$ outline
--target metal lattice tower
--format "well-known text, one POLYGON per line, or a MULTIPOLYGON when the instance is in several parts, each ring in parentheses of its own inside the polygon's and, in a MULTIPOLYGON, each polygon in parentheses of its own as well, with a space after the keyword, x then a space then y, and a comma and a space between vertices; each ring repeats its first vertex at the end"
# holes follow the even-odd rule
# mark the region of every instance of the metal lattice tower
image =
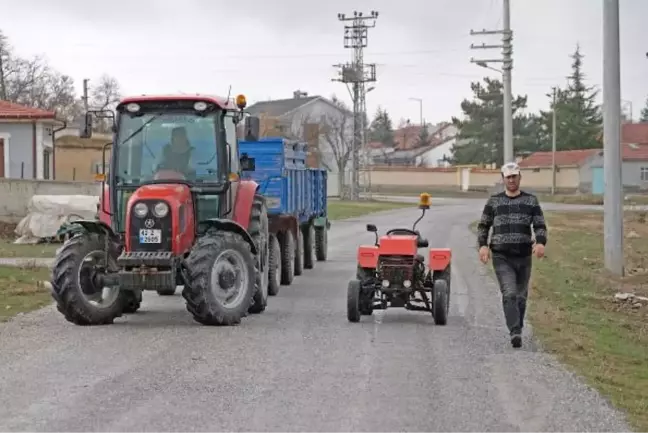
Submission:
MULTIPOLYGON (((364 148, 366 127, 364 123, 366 110, 366 95, 365 82, 376 82, 376 71, 375 64, 364 64, 364 49, 368 44, 368 29, 375 27, 378 11, 371 11, 369 15, 365 15, 361 12, 353 11, 353 17, 347 17, 343 14, 338 14, 338 20, 343 21, 350 21, 352 25, 344 25, 344 47, 353 49, 353 59, 351 63, 334 65, 340 69, 338 78, 332 80, 353 85, 350 91, 353 102, 353 139, 351 156, 352 160, 351 173, 352 177, 349 198, 353 200, 358 200, 360 187, 359 176, 359 151, 364 148), (371 25, 366 23, 371 20, 371 25)), ((363 165, 366 158, 363 154, 363 165)))

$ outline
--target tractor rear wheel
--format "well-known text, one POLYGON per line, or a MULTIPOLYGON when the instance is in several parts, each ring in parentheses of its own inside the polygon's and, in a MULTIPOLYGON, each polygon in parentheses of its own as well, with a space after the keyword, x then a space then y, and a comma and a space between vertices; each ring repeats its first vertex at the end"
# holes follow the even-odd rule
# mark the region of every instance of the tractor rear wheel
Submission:
POLYGON ((204 325, 215 326, 229 326, 239 324, 248 313, 256 287, 255 280, 255 258, 249 245, 241 235, 233 232, 209 230, 203 237, 199 238, 184 264, 185 284, 182 294, 186 301, 186 308, 192 314, 195 321, 204 325))
POLYGON ((269 247, 268 270, 268 294, 271 296, 276 296, 279 291, 281 283, 281 250, 278 238, 272 234, 269 237, 269 247))
POLYGON ((171 296, 175 295, 176 289, 176 287, 172 287, 174 288, 158 289, 157 292, 159 296, 171 296))
POLYGON ((267 305, 268 295, 269 265, 268 260, 269 250, 268 246, 269 232, 269 225, 266 202, 264 197, 260 195, 255 195, 253 201, 248 227, 248 231, 254 242, 258 250, 255 263, 255 291, 252 304, 249 308, 248 312, 252 314, 260 314, 266 309, 267 305))
POLYGON ((347 294, 347 315, 348 321, 354 323, 359 322, 361 316, 360 309, 360 297, 361 285, 358 280, 351 280, 348 285, 347 294))
POLYGON ((328 232, 327 227, 315 227, 315 245, 316 257, 318 261, 327 261, 328 239, 328 232))
POLYGON ((122 315, 124 308, 131 299, 129 292, 120 291, 118 287, 105 288, 101 286, 101 277, 107 270, 103 268, 107 258, 108 268, 113 271, 117 270, 116 260, 118 253, 118 246, 103 235, 92 233, 81 233, 71 238, 60 248, 52 268, 51 291, 52 296, 56 302, 58 311, 62 313, 69 322, 83 326, 112 324, 114 320, 122 315))
POLYGON ((432 300, 432 314, 436 325, 446 325, 449 311, 449 286, 446 280, 442 279, 438 279, 433 281, 432 300))
POLYGON ((304 245, 303 258, 304 269, 313 269, 315 265, 316 259, 315 255, 316 255, 315 247, 316 243, 315 236, 315 228, 312 222, 309 222, 308 225, 303 228, 304 245))

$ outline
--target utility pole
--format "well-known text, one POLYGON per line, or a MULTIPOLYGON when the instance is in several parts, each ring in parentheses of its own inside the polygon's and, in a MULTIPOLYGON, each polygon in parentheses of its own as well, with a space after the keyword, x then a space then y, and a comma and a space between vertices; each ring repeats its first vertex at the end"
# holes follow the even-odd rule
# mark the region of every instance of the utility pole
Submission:
POLYGON ((350 199, 355 201, 359 200, 359 149, 363 146, 365 129, 364 120, 366 112, 366 94, 365 83, 376 81, 376 73, 375 64, 364 64, 364 49, 368 44, 368 29, 375 27, 378 11, 371 11, 369 15, 365 15, 361 12, 353 11, 353 17, 347 17, 343 14, 338 14, 338 20, 343 21, 348 21, 352 24, 344 26, 344 48, 353 48, 353 59, 351 63, 333 65, 340 69, 338 78, 332 80, 352 85, 353 113, 353 127, 354 133, 352 147, 352 178, 350 192, 350 199), (371 25, 365 23, 369 20, 373 21, 371 25))
POLYGON ((83 97, 82 97, 84 104, 84 109, 87 114, 89 107, 88 90, 88 86, 89 78, 88 80, 87 78, 83 80, 83 97))
POLYGON ((488 63, 502 63, 503 99, 503 111, 504 163, 510 162, 514 161, 513 136, 512 83, 512 76, 511 71, 513 67, 512 52, 512 41, 513 33, 510 26, 510 0, 503 0, 503 29, 499 30, 487 30, 477 31, 471 30, 470 35, 487 35, 502 34, 502 45, 489 45, 482 43, 482 45, 477 45, 471 44, 471 49, 502 49, 502 58, 481 60, 471 58, 471 62, 488 68, 488 63))
POLYGON ((420 98, 415 98, 413 97, 409 99, 415 101, 417 101, 419 104, 419 111, 420 123, 421 127, 424 127, 423 110, 423 100, 420 98))
POLYGON ((554 85, 553 90, 552 125, 552 181, 551 194, 555 196, 556 182, 556 159, 557 125, 557 119, 556 92, 556 88, 554 85))
POLYGON ((603 83, 604 171, 605 186, 604 197, 604 260, 606 268, 615 275, 624 276, 623 233, 623 209, 621 141, 621 107, 620 74, 619 0, 603 0, 603 83))

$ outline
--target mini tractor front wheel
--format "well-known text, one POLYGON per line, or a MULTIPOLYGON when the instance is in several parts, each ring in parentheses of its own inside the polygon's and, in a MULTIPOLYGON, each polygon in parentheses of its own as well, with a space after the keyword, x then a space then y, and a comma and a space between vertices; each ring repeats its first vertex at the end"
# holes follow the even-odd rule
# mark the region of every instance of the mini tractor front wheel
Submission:
POLYGON ((242 318, 247 316, 256 288, 255 277, 256 260, 249 245, 239 233, 209 230, 205 235, 199 238, 184 264, 185 286, 182 294, 186 301, 186 308, 192 314, 195 321, 204 325, 215 326, 228 326, 240 324, 242 318))
POLYGON ((102 278, 109 270, 117 270, 116 259, 118 255, 118 246, 104 235, 93 233, 80 233, 68 240, 60 249, 53 264, 51 281, 52 289, 51 294, 56 302, 57 308, 69 322, 83 326, 112 324, 114 320, 122 315, 126 309, 132 311, 140 306, 132 293, 127 291, 120 291, 118 287, 103 287, 102 278))
POLYGON ((351 280, 348 285, 347 294, 347 317, 349 322, 355 323, 359 322, 361 317, 360 306, 360 297, 361 285, 358 280, 351 280))
POLYGON ((136 293, 132 291, 124 291, 126 295, 127 300, 122 313, 128 314, 132 314, 138 311, 141 306, 142 300, 142 292, 140 291, 136 293))

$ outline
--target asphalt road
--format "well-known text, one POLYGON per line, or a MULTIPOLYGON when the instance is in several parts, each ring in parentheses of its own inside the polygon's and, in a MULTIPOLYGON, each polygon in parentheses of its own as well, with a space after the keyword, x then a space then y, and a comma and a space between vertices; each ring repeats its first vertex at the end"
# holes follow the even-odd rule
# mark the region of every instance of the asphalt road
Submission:
POLYGON ((366 222, 376 223, 380 231, 395 226, 409 227, 419 213, 415 208, 334 223, 330 232, 329 261, 307 270, 289 287, 283 286, 264 314, 247 318, 239 327, 211 328, 195 324, 186 310, 180 294, 168 299, 146 292, 142 310, 107 327, 82 328, 67 323, 51 306, 0 326, 0 431, 501 431, 628 431, 622 417, 597 395, 541 351, 525 336, 523 349, 511 349, 505 329, 498 290, 488 272, 477 260, 474 236, 466 226, 478 217, 484 200, 448 202, 429 211, 419 226, 432 245, 454 248, 450 320, 446 327, 435 326, 430 314, 395 309, 377 313, 354 325, 346 320, 346 287, 355 270, 355 245, 372 241, 372 234, 364 232, 366 222))

